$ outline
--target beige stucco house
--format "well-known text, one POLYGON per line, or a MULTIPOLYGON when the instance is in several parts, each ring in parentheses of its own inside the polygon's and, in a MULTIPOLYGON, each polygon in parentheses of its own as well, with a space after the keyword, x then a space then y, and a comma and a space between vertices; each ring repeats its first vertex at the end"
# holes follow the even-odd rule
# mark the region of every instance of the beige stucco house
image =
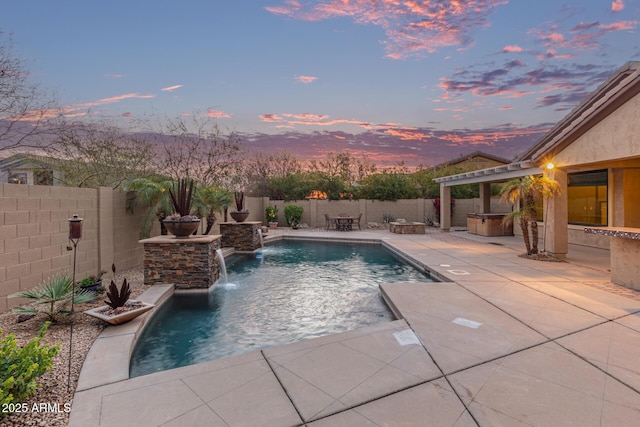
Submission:
POLYGON ((62 173, 56 166, 57 160, 47 157, 33 154, 19 153, 0 160, 0 184, 6 183, 15 184, 42 185, 57 185, 61 182, 62 173))
POLYGON ((462 155, 456 158, 437 165, 432 168, 437 169, 447 167, 454 167, 465 171, 469 171, 494 167, 509 164, 510 160, 505 159, 501 157, 480 151, 476 151, 462 155))
MULTIPOLYGON (((506 165, 435 179, 440 185, 441 200, 450 200, 450 188, 456 185, 472 183, 480 183, 481 210, 489 212, 489 183, 505 181, 517 177, 544 173, 561 184, 562 194, 544 202, 545 237, 547 251, 561 258, 567 255, 569 243, 605 248, 609 248, 611 238, 605 233, 586 233, 584 228, 625 228, 627 232, 640 232, 640 62, 629 62, 616 71, 585 100, 565 117, 514 162, 506 165), (552 170, 546 167, 553 163, 552 170)), ((449 206, 445 202, 441 206, 441 218, 449 218, 449 206)), ((451 225, 443 220, 440 228, 447 230, 451 225)), ((637 258, 634 264, 640 264, 637 258)))

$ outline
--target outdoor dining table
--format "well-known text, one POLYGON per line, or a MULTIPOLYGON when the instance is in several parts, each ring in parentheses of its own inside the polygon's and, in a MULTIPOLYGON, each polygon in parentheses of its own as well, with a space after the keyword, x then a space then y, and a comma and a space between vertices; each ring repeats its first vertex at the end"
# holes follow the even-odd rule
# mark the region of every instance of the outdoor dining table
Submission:
POLYGON ((350 216, 337 216, 336 218, 335 216, 336 226, 336 230, 341 231, 351 231, 354 219, 354 217, 350 216))

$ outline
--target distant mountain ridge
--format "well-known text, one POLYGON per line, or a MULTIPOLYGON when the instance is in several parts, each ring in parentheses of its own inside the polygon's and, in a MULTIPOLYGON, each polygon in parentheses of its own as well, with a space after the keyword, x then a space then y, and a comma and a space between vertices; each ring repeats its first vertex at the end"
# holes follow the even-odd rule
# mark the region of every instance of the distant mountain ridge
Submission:
MULTIPOLYGON (((291 131, 278 134, 236 132, 246 150, 270 153, 286 151, 302 160, 321 159, 329 152, 348 151, 357 156, 366 156, 372 162, 384 167, 402 164, 409 166, 432 166, 478 150, 508 159, 512 159, 530 147, 545 134, 551 125, 544 124, 525 128, 518 128, 508 125, 476 130, 463 129, 446 131, 429 128, 413 128, 395 131, 385 130, 366 131, 358 134, 339 131, 319 131, 308 133, 291 131)), ((130 132, 132 136, 145 139, 154 144, 160 144, 165 137, 161 134, 149 132, 130 132)), ((1 150, 11 141, 2 141, 0 145, 0 159, 21 150, 1 150)))

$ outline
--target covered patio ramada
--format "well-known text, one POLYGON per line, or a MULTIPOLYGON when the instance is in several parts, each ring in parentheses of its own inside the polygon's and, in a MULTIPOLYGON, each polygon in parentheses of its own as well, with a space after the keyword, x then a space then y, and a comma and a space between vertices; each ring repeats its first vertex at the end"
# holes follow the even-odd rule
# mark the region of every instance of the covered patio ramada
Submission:
MULTIPOLYGON (((435 179, 440 185, 440 206, 441 229, 450 230, 451 186, 475 183, 480 185, 480 213, 490 213, 490 184, 503 182, 522 176, 543 174, 557 181, 561 187, 561 194, 545 200, 543 206, 543 231, 540 238, 544 240, 544 250, 561 259, 565 258, 569 249, 569 243, 600 248, 611 248, 611 260, 612 282, 640 290, 640 62, 629 62, 615 72, 580 104, 558 123, 536 143, 511 164, 435 179)), ((516 234, 522 233, 517 224, 513 229, 516 234)))

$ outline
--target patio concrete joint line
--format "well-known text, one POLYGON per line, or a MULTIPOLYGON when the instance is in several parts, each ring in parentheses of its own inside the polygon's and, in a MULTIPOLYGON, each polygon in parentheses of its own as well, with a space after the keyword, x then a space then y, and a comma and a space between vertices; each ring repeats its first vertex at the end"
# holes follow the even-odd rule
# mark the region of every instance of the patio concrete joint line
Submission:
POLYGON ((278 383, 287 397, 287 398, 295 410, 302 424, 305 424, 305 421, 299 409, 294 402, 291 397, 286 388, 282 383, 266 355, 265 355, 263 350, 259 350, 261 355, 269 367, 272 373, 278 382, 278 383))
MULTIPOLYGON (((416 333, 414 328, 411 324, 408 319, 404 319, 407 323, 418 339, 421 345, 436 367, 440 372, 442 374, 441 378, 445 380, 462 405, 465 409, 465 410, 476 424, 478 427, 480 424, 468 407, 463 398, 459 394, 447 376, 455 374, 455 372, 450 373, 447 375, 430 352, 416 333)), ((425 382, 435 381, 433 379, 425 382)))

